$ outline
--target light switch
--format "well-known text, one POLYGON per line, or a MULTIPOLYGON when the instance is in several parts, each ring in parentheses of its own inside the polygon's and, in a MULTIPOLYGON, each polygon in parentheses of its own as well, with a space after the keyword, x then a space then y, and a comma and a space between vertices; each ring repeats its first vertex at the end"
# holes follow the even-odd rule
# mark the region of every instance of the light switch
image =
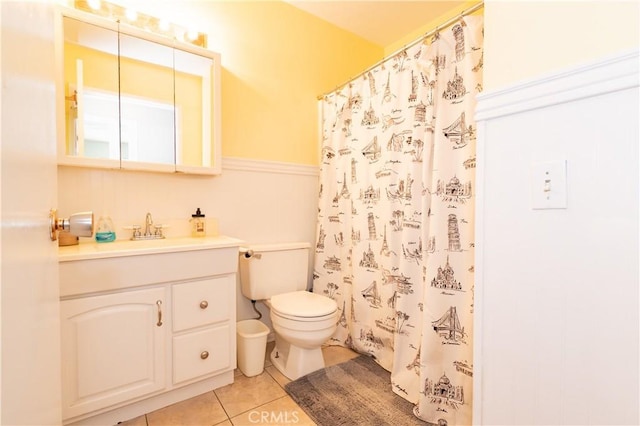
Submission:
POLYGON ((540 162, 532 163, 531 170, 532 209, 565 209, 567 206, 567 191, 566 160, 555 160, 557 161, 540 162))

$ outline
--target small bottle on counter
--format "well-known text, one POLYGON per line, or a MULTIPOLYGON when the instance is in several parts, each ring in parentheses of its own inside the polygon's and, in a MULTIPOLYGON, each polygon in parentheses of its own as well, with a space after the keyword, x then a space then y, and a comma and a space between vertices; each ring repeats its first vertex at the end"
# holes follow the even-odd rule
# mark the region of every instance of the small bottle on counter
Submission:
POLYGON ((196 213, 192 214, 191 223, 191 237, 202 237, 206 236, 206 225, 205 214, 201 213, 200 208, 197 208, 196 213))
POLYGON ((109 216, 101 216, 98 221, 98 224, 96 228, 95 237, 96 242, 101 243, 108 242, 112 242, 116 240, 116 234, 114 228, 113 222, 109 216))

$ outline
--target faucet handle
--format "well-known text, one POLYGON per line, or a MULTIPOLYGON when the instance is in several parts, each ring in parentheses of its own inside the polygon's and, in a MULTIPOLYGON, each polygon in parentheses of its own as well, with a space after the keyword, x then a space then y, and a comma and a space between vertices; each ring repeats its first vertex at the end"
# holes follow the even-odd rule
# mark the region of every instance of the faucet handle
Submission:
POLYGON ((158 225, 152 224, 153 230, 150 229, 150 226, 145 226, 145 230, 143 233, 141 225, 133 225, 124 227, 123 229, 132 230, 132 235, 131 240, 141 240, 160 239, 164 239, 165 237, 162 230, 168 227, 167 225, 158 225))
POLYGON ((141 237, 141 226, 139 225, 133 225, 131 226, 127 226, 123 227, 123 229, 130 230, 132 230, 132 235, 131 239, 133 240, 137 239, 141 237))

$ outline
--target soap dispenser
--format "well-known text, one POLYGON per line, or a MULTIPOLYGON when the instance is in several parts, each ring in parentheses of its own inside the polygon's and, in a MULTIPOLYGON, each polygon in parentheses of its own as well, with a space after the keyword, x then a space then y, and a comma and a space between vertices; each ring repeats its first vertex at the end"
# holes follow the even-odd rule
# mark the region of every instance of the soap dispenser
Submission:
POLYGON ((95 238, 97 243, 111 242, 115 241, 116 235, 113 223, 110 217, 105 215, 99 218, 98 223, 95 234, 95 238))
POLYGON ((200 208, 197 208, 196 213, 192 214, 191 223, 191 233, 192 237, 202 237, 206 236, 206 224, 205 215, 201 212, 200 208))

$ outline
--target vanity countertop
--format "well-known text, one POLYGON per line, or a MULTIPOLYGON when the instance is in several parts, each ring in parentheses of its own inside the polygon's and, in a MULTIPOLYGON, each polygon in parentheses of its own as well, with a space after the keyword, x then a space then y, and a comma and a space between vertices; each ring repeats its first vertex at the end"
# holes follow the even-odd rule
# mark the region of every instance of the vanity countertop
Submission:
POLYGON ((77 245, 58 247, 58 261, 62 262, 141 255, 202 250, 220 248, 238 247, 244 242, 235 238, 224 236, 199 237, 185 237, 135 241, 127 240, 117 240, 109 243, 83 242, 77 245))

